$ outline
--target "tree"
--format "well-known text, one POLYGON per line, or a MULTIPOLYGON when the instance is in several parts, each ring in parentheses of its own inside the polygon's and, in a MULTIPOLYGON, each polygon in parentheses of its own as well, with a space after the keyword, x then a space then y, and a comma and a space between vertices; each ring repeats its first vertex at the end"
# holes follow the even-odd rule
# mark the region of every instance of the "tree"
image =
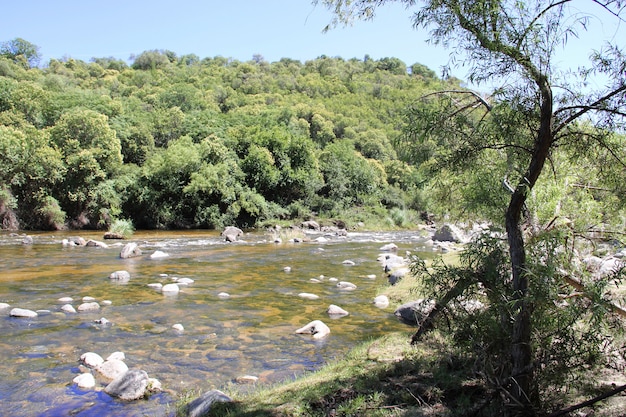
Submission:
POLYGON ((4 56, 16 62, 23 60, 27 67, 34 67, 38 65, 41 59, 41 56, 39 51, 39 47, 21 38, 15 38, 15 39, 1 43, 0 46, 0 56, 4 56))
MULTIPOLYGON (((499 82, 503 85, 495 91, 493 97, 512 111, 499 113, 503 118, 499 127, 487 140, 474 135, 472 129, 457 130, 456 152, 452 152, 452 156, 472 157, 490 149, 504 149, 510 158, 511 192, 504 216, 512 276, 510 292, 514 308, 510 350, 511 365, 509 393, 517 405, 518 415, 533 415, 538 399, 535 385, 531 333, 532 304, 529 297, 529 276, 523 227, 528 199, 552 153, 559 147, 581 148, 591 144, 601 149, 607 149, 607 139, 615 130, 623 132, 626 113, 626 59, 623 45, 606 43, 601 50, 592 51, 589 65, 576 71, 559 72, 555 65, 560 47, 583 34, 591 16, 575 8, 575 0, 550 1, 462 0, 397 0, 409 7, 422 4, 414 15, 414 27, 430 28, 432 42, 445 46, 453 46, 456 51, 467 51, 466 60, 470 67, 469 80, 475 83, 499 82), (596 89, 584 87, 589 75, 602 75, 607 82, 596 89), (590 135, 580 128, 583 121, 594 126, 594 134, 590 135), (516 126, 511 137, 500 136, 511 126, 516 126)), ((322 3, 334 11, 335 17, 330 26, 358 19, 372 19, 378 6, 392 1, 378 0, 317 0, 313 4, 322 3)), ((596 8, 595 12, 623 23, 623 2, 619 0, 601 0, 590 3, 596 8)), ((614 162, 624 168, 623 145, 609 151, 614 162)), ((486 104, 485 100, 476 100, 473 106, 447 113, 450 118, 486 104)))

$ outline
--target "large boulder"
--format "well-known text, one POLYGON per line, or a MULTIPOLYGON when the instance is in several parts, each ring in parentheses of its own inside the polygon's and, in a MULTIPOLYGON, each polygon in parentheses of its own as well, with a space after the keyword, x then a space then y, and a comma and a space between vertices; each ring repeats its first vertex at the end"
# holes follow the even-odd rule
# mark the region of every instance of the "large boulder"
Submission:
POLYGON ((221 234, 224 237, 227 242, 234 242, 238 240, 238 238, 244 234, 242 230, 236 227, 232 226, 227 226, 221 234))
POLYGON ((433 240, 443 242, 463 243, 466 239, 460 229, 455 226, 451 224, 444 224, 441 228, 436 231, 433 237, 433 240))
POLYGON ((131 242, 131 243, 126 244, 122 249, 120 254, 120 258, 125 259, 139 256, 143 255, 141 250, 136 243, 131 242))
POLYGON ((137 400, 146 396, 149 380, 148 374, 144 370, 131 369, 120 375, 105 387, 104 391, 111 396, 127 401, 137 400))
POLYGON ((231 402, 232 400, 229 396, 218 390, 212 390, 205 393, 196 399, 192 401, 187 405, 186 411, 188 417, 201 417, 206 415, 214 403, 219 402, 231 402))
POLYGON ((402 305, 395 310, 394 315, 403 323, 412 326, 416 326, 420 324, 434 308, 435 304, 434 300, 428 300, 420 299, 418 300, 409 302, 402 305))
POLYGON ((106 379, 111 380, 115 380, 128 371, 128 366, 122 360, 116 359, 112 359, 106 361, 95 367, 95 370, 106 379))

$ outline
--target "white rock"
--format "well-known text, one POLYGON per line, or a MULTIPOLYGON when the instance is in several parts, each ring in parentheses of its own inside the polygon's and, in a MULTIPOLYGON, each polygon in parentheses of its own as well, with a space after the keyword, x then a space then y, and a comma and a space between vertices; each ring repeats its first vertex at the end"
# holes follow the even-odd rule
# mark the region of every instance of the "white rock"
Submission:
POLYGON ((112 301, 110 300, 102 300, 100 303, 101 305, 108 306, 112 305, 112 301))
POLYGON ((88 352, 81 355, 80 359, 86 366, 90 368, 94 368, 97 366, 101 365, 104 361, 104 360, 101 356, 96 353, 92 352, 88 352))
POLYGON ((314 300, 319 299, 319 296, 311 293, 302 292, 304 293, 299 293, 298 296, 305 299, 314 300))
POLYGON ((354 290, 358 287, 354 284, 349 282, 343 281, 341 281, 337 283, 337 287, 343 290, 354 290))
POLYGON ((149 282, 148 287, 156 290, 161 290, 163 286, 161 283, 150 283, 149 282))
POLYGON ((123 361, 115 359, 111 360, 108 360, 97 366, 95 370, 105 378, 111 380, 115 379, 126 372, 129 368, 123 361))
POLYGON ((85 389, 89 389, 95 387, 96 383, 94 376, 90 373, 83 373, 73 378, 73 382, 78 385, 78 387, 85 389))
POLYGON ((148 385, 147 389, 152 392, 155 392, 162 391, 162 385, 160 381, 158 379, 154 378, 149 378, 148 381, 148 385))
POLYGON ((319 320, 314 320, 305 326, 295 331, 298 334, 311 334, 314 339, 320 339, 325 337, 330 334, 330 330, 326 324, 319 320))
POLYGON ((82 298, 82 301, 85 302, 90 302, 95 301, 95 298, 90 296, 86 296, 82 298))
POLYGON ((180 289, 178 285, 178 284, 173 283, 175 284, 167 284, 162 287, 162 292, 165 294, 175 294, 179 293, 180 289))
POLYGON ((125 360, 125 356, 124 352, 118 351, 112 353, 107 357, 107 361, 112 360, 119 360, 123 361, 125 360))
POLYGON ((13 308, 10 312, 10 316, 14 317, 29 318, 33 318, 38 316, 38 314, 34 311, 26 309, 18 308, 13 308))
POLYGON ((376 275, 374 274, 370 274, 366 276, 366 278, 371 279, 376 279, 376 275))
POLYGON ((219 298, 225 299, 230 297, 230 294, 225 292, 220 292, 218 295, 219 298))
POLYGON ((339 281, 338 278, 332 277, 327 280, 330 282, 337 282, 339 281))
POLYGON ((70 304, 66 304, 61 307, 61 310, 67 313, 76 313, 76 309, 70 304))
POLYGON ((122 281, 126 281, 130 280, 131 276, 129 272, 125 270, 120 270, 112 272, 109 276, 109 279, 114 280, 122 281))
POLYGON ((100 309, 100 305, 96 302, 87 302, 80 304, 77 309, 79 311, 95 311, 100 309))
POLYGON ((291 272, 292 268, 289 266, 285 266, 283 269, 284 272, 291 272))
POLYGON ((382 251, 395 251, 399 248, 398 247, 397 245, 393 243, 389 243, 389 244, 384 245, 379 249, 382 251))
POLYGON ((383 295, 378 295, 380 296, 375 297, 373 302, 376 307, 381 308, 385 308, 389 306, 389 300, 387 296, 383 295))
POLYGON ((172 326, 173 329, 177 331, 182 332, 184 331, 184 328, 182 324, 178 323, 172 326))
POLYGON ((249 375, 245 375, 243 376, 237 377, 235 381, 238 383, 242 384, 253 383, 257 382, 259 378, 255 376, 249 375))
POLYGON ((337 305, 332 304, 328 307, 327 312, 327 314, 331 316, 345 316, 350 314, 345 310, 337 305))
POLYGON ((320 236, 313 240, 319 243, 324 243, 328 242, 328 239, 322 236, 320 236))
POLYGON ((354 266, 355 264, 355 262, 351 260, 345 260, 341 263, 344 265, 349 266, 354 266))
POLYGON ((179 285, 189 285, 194 283, 195 282, 193 279, 189 278, 180 278, 175 282, 179 285))
POLYGON ((0 303, 0 309, 5 309, 10 307, 10 305, 6 303, 0 303))
POLYGON ((313 283, 321 283, 322 281, 316 278, 311 278, 309 281, 313 283))
POLYGON ((165 258, 170 256, 169 254, 159 250, 157 250, 151 254, 150 257, 152 259, 160 259, 165 258))
POLYGON ((72 297, 62 297, 57 300, 57 301, 65 304, 70 303, 74 301, 72 297))

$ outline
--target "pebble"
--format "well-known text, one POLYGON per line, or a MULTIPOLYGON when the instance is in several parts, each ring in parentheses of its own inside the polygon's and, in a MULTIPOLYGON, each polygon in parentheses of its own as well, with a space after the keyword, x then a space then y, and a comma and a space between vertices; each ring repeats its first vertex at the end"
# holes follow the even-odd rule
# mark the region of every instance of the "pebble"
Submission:
POLYGON ((172 326, 173 329, 177 331, 182 332, 184 331, 184 328, 182 324, 178 323, 172 326))
POLYGON ((149 282, 148 287, 156 290, 161 290, 163 286, 161 283, 150 283, 149 282))
POLYGON ((62 297, 57 300, 57 301, 65 304, 70 303, 74 301, 72 297, 62 297))
POLYGON ((231 297, 229 296, 231 295, 225 292, 220 292, 218 295, 218 297, 223 299, 231 297))

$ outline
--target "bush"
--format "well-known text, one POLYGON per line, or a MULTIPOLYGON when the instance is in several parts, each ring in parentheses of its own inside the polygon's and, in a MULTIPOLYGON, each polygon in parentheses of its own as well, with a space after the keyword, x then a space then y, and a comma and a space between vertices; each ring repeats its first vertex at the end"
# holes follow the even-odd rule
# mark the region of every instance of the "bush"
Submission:
POLYGON ((122 236, 125 239, 131 238, 135 230, 133 224, 131 220, 123 219, 118 219, 113 221, 109 229, 109 233, 110 233, 122 236))

